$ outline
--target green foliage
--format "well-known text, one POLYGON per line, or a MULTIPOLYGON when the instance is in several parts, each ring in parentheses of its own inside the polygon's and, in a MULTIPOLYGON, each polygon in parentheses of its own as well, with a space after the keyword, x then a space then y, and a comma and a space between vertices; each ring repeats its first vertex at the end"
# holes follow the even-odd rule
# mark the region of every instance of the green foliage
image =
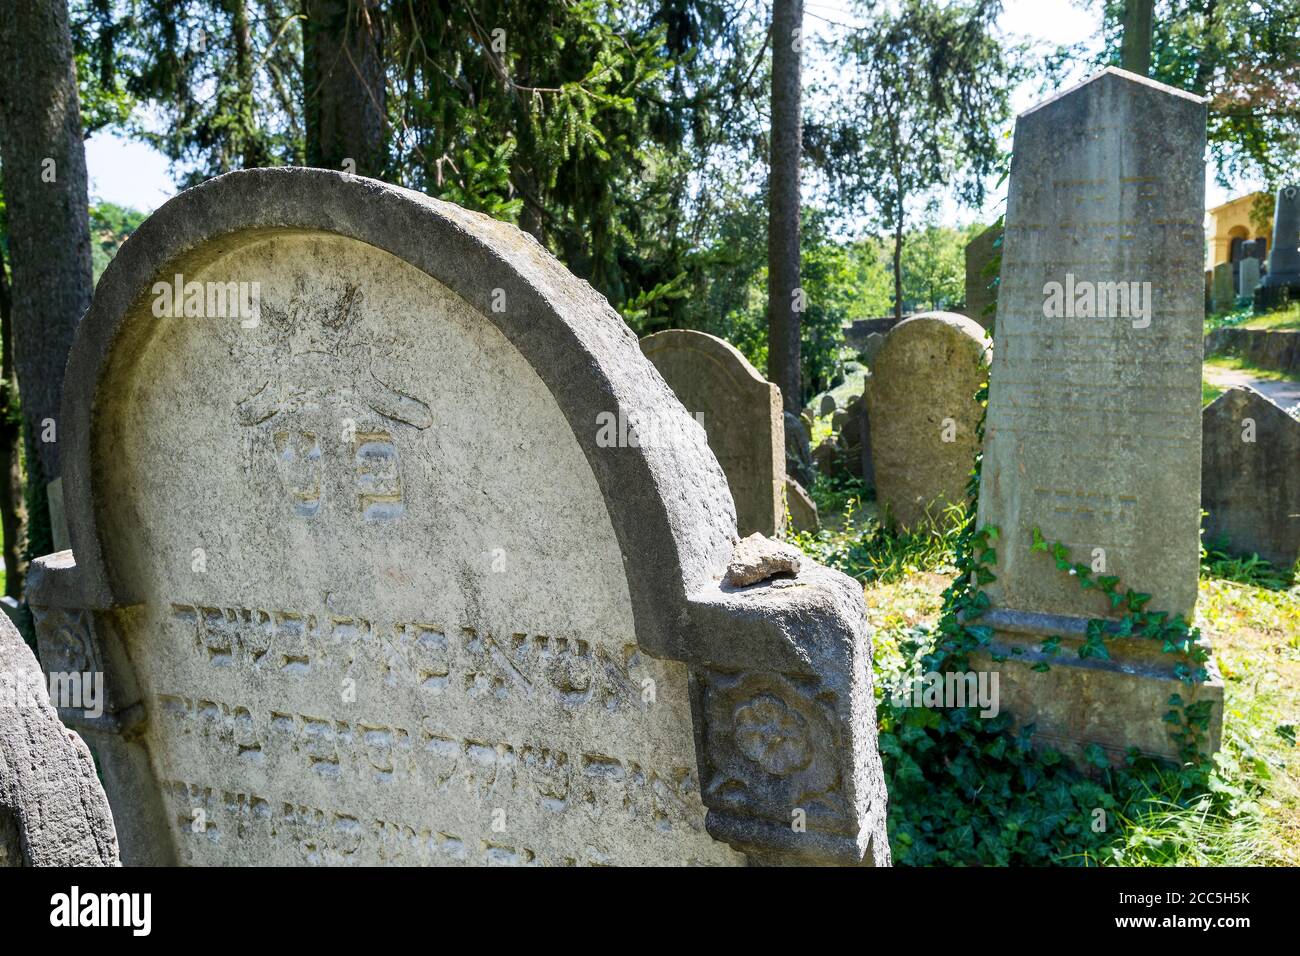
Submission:
MULTIPOLYGON (((1271 0, 1265 4, 1249 0, 1160 0, 1155 4, 1151 76, 1159 81, 1209 98, 1208 141, 1220 184, 1229 189, 1234 180, 1258 176, 1279 186, 1300 162, 1300 100, 1294 95, 1300 52, 1300 0, 1271 0)), ((1118 65, 1124 0, 1105 0, 1101 63, 1118 65)))
POLYGON ((829 477, 819 474, 810 492, 821 514, 840 516, 837 525, 814 532, 792 532, 791 539, 802 551, 819 562, 865 582, 890 584, 918 571, 951 571, 954 549, 964 510, 959 507, 952 508, 931 525, 906 532, 891 531, 862 508, 868 492, 860 480, 849 477, 829 477))
POLYGON ((941 3, 936 0, 905 0, 884 9, 865 2, 861 11, 868 25, 827 46, 827 53, 839 58, 842 69, 834 85, 821 91, 832 104, 829 115, 808 127, 809 154, 836 186, 838 200, 847 214, 865 213, 894 237, 895 280, 899 290, 896 312, 903 310, 901 254, 908 219, 917 203, 932 205, 941 188, 970 206, 982 205, 985 179, 1003 163, 997 129, 1010 115, 1010 93, 1024 73, 1019 47, 1002 44, 994 35, 994 22, 1001 9, 1000 0, 941 3))
POLYGON ((904 302, 907 310, 914 311, 951 310, 965 303, 965 247, 985 226, 977 223, 963 228, 954 228, 928 224, 906 235, 902 249, 902 267, 904 302))
POLYGON ((1256 554, 1244 555, 1235 555, 1222 548, 1206 546, 1203 542, 1201 549, 1200 567, 1202 576, 1216 578, 1275 591, 1287 590, 1300 580, 1300 563, 1289 569, 1279 569, 1256 554))
POLYGON ((100 202, 90 206, 90 225, 94 278, 96 283, 120 246, 145 218, 145 214, 133 209, 106 202, 100 202))
POLYGON ((171 160, 180 186, 191 186, 212 176, 243 167, 303 163, 303 147, 300 15, 294 0, 73 0, 69 4, 86 128, 114 127, 155 147, 171 160))

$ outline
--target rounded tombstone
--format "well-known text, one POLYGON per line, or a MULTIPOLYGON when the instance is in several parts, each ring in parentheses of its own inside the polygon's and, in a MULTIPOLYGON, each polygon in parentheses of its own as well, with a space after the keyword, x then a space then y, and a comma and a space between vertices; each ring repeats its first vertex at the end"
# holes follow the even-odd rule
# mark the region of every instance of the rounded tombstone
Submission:
POLYGON ((904 531, 941 519, 947 507, 967 500, 966 488, 979 446, 977 430, 983 408, 975 396, 988 376, 991 343, 984 329, 971 319, 954 313, 930 312, 904 320, 889 332, 877 355, 875 368, 866 388, 872 460, 878 500, 889 523, 904 531))
POLYGON ((93 608, 113 688, 131 687, 143 721, 129 738, 110 729, 82 731, 105 766, 126 859, 202 865, 736 863, 744 858, 706 833, 684 665, 645 653, 662 613, 724 566, 736 534, 733 504, 701 429, 683 413, 609 305, 515 228, 412 192, 330 171, 290 169, 235 172, 180 194, 145 221, 106 272, 74 347, 65 410, 75 425, 64 465, 75 567, 49 567, 37 604, 71 592, 93 608))
MULTIPOLYGON (((178 195, 144 221, 106 269, 68 357, 61 449, 70 549, 34 561, 26 582, 42 656, 104 669, 103 714, 70 721, 101 767, 124 863, 255 865, 743 864, 749 858, 888 863, 884 779, 876 747, 868 636, 860 584, 808 561, 792 586, 724 584, 738 541, 735 504, 704 427, 687 413, 611 305, 516 227, 402 188, 329 170, 293 168, 231 172, 178 195), (764 701, 811 729, 803 764, 754 762, 741 744, 741 719, 764 701), (810 806, 807 842, 788 841, 790 806, 810 806)), ((780 400, 773 402, 772 458, 782 456, 780 400)))

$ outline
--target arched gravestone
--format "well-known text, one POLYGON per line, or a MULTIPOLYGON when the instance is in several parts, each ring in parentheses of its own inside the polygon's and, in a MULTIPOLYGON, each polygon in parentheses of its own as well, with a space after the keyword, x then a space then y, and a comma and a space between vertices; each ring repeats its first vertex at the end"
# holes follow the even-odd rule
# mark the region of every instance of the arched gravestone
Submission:
POLYGON ((865 388, 871 455, 877 497, 892 522, 907 530, 941 518, 948 506, 966 500, 968 479, 980 446, 977 431, 982 409, 975 395, 987 377, 991 344, 983 328, 973 320, 955 313, 933 312, 906 319, 889 331, 865 388))
POLYGON ((232 173, 177 196, 137 229, 106 271, 71 353, 63 415, 65 500, 73 549, 36 562, 29 582, 44 659, 74 659, 107 672, 109 703, 103 718, 78 724, 102 764, 126 862, 249 863, 734 863, 751 861, 888 862, 862 592, 847 576, 807 563, 796 578, 731 589, 720 582, 737 540, 733 502, 703 432, 675 400, 609 304, 517 229, 415 193, 330 171, 283 169, 232 173), (154 307, 178 274, 184 283, 259 283, 257 318, 155 318, 154 307), (651 424, 654 441, 607 440, 607 418, 651 424))
POLYGON ((1233 553, 1256 554, 1280 568, 1291 568, 1300 556, 1300 422, 1259 392, 1244 386, 1226 390, 1202 411, 1202 443, 1201 508, 1205 511, 1203 539, 1208 547, 1224 547, 1233 553))
POLYGON ((85 742, 63 725, 51 703, 44 673, 6 614, 0 616, 0 866, 113 866, 118 864, 117 840, 110 809, 85 742))
POLYGON ((780 388, 765 379, 739 351, 720 338, 697 331, 674 329, 656 333, 641 340, 641 348, 687 410, 696 415, 707 433, 709 445, 722 468, 736 505, 738 529, 742 537, 755 532, 771 536, 784 529, 785 436, 780 388))

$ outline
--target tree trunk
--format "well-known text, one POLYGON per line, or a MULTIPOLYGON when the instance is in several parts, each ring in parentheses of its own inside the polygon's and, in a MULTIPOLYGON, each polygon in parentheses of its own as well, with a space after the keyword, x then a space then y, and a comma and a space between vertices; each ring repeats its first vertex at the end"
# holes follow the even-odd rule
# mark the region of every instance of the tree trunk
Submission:
POLYGON ((803 0, 774 0, 772 34, 773 45, 769 193, 768 278, 768 377, 781 389, 785 409, 798 416, 802 407, 800 341, 801 337, 800 242, 801 80, 801 27, 803 12, 803 0))
POLYGON ((379 177, 386 168, 386 94, 383 49, 383 33, 379 0, 304 0, 306 16, 303 35, 303 74, 307 164, 324 168, 347 169, 361 175, 379 177))
POLYGON ((0 251, 0 532, 3 536, 3 557, 5 568, 5 596, 21 598, 26 567, 23 558, 23 543, 26 519, 23 490, 21 425, 12 347, 12 300, 3 258, 0 251))
POLYGON ((1153 21, 1153 0, 1126 0, 1125 7, 1121 55, 1123 69, 1146 77, 1150 73, 1153 21))
MULTIPOLYGON (((60 475, 58 422, 65 363, 77 326, 90 301, 93 289, 85 155, 67 7, 64 0, 0 0, 0 143, 11 255, 14 358, 31 453, 26 461, 31 500, 44 509, 45 483, 60 475)), ((39 553, 50 544, 32 531, 28 550, 39 553)), ((33 529, 49 527, 44 514, 29 513, 33 529)))
POLYGON ((903 230, 902 203, 900 203, 898 216, 895 227, 893 249, 894 304, 895 321, 901 321, 903 312, 902 276, 901 257, 904 237, 903 230))

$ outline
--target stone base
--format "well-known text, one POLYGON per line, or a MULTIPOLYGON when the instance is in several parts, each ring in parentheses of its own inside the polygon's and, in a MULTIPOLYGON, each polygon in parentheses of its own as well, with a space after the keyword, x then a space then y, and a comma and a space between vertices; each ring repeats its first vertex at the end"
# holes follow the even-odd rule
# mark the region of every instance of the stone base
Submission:
POLYGON ((1289 302, 1300 301, 1300 281, 1292 283, 1279 283, 1275 285, 1263 284, 1257 286, 1254 293, 1253 310, 1256 313, 1271 311, 1289 302))
POLYGON ((1204 752, 1215 753, 1221 745, 1223 685, 1212 658, 1207 664, 1209 681, 1193 685, 1180 681, 1173 671, 1179 657, 1164 653, 1154 641, 1144 638, 1107 640, 1110 660, 1082 659, 1077 656, 1086 631, 1086 619, 1008 611, 990 611, 979 622, 996 628, 992 651, 1007 658, 995 664, 987 654, 973 655, 972 668, 998 671, 1000 709, 1012 715, 1017 727, 1033 723, 1035 746, 1049 746, 1072 758, 1080 758, 1088 744, 1099 744, 1115 765, 1122 764, 1130 746, 1149 756, 1177 761, 1179 748, 1164 717, 1170 711, 1169 698, 1178 693, 1186 704, 1208 699, 1214 702, 1204 752), (1061 638, 1059 653, 1048 656, 1040 650, 1042 642, 1053 635, 1061 638), (1040 662, 1050 665, 1047 671, 1032 670, 1040 662))

